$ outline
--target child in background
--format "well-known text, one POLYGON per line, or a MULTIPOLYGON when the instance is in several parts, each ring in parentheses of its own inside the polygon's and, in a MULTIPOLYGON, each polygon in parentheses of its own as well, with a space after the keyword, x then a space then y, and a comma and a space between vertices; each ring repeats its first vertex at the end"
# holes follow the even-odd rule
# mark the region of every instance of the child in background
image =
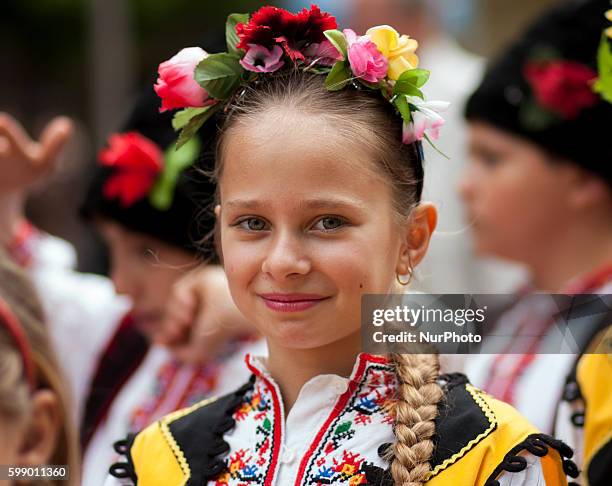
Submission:
POLYGON ((269 358, 247 357, 251 379, 236 392, 169 415, 120 445, 127 459, 113 466, 108 484, 166 485, 361 485, 566 485, 564 468, 573 473, 567 446, 539 432, 509 406, 473 388, 462 375, 440 375, 437 355, 417 354, 379 356, 361 352, 360 307, 362 294, 389 294, 397 281, 404 284, 425 254, 436 223, 436 208, 420 200, 423 182, 422 139, 426 130, 433 137, 440 127, 443 103, 425 102, 418 96, 428 74, 417 69, 416 42, 386 26, 373 27, 362 37, 350 30, 337 31, 335 19, 314 6, 297 14, 266 6, 250 16, 231 16, 228 20, 228 54, 211 55, 199 63, 194 76, 218 99, 188 114, 219 110, 226 114, 215 160, 218 182, 217 231, 230 290, 237 306, 267 339, 269 358))
MULTIPOLYGON (((10 245, 14 256, 26 266, 38 289, 50 319, 49 331, 62 366, 69 380, 77 409, 75 422, 79 422, 83 449, 83 482, 89 486, 101 485, 116 455, 111 446, 118 436, 138 430, 167 413, 194 403, 211 394, 225 393, 247 378, 249 372, 241 365, 246 350, 264 352, 265 347, 232 303, 222 267, 214 264, 214 252, 198 243, 212 230, 213 220, 195 222, 205 200, 214 194, 214 185, 204 183, 199 170, 212 162, 210 146, 196 141, 172 158, 175 135, 167 119, 158 114, 157 99, 152 91, 142 96, 134 107, 122 133, 115 134, 101 153, 101 166, 91 186, 82 212, 98 227, 108 243, 111 255, 111 279, 77 273, 60 263, 66 244, 38 231, 22 219, 7 233, 16 235, 10 245), (167 301, 183 277, 191 271, 198 273, 205 298, 199 309, 199 320, 203 325, 186 336, 184 332, 167 332, 163 325, 167 301), (208 349, 192 363, 186 363, 192 340, 208 349), (162 188, 161 203, 150 203, 156 180, 162 188)), ((27 160, 7 160, 6 172, 26 171, 28 158, 38 151, 30 150, 16 122, 12 121, 4 132, 17 153, 27 160)), ((0 212, 13 210, 8 198, 11 194, 8 186, 0 196, 0 212)), ((15 176, 15 187, 29 178, 15 176)), ((213 123, 209 132, 214 135, 213 123)))
POLYGON ((22 468, 55 465, 67 466, 70 480, 58 482, 44 481, 18 481, 0 482, 10 486, 20 484, 63 484, 75 486, 79 484, 78 447, 62 376, 48 338, 43 312, 33 287, 22 270, 8 258, 4 251, 0 254, 0 465, 10 465, 22 468))
POLYGON ((508 334, 535 336, 518 351, 509 342, 507 354, 471 356, 466 369, 475 384, 514 406, 545 432, 552 432, 573 446, 590 485, 608 484, 612 473, 612 361, 606 352, 592 353, 612 323, 596 309, 573 330, 572 337, 579 348, 578 354, 547 354, 546 345, 555 333, 554 304, 534 306, 528 293, 602 294, 609 300, 612 289, 612 146, 609 141, 612 125, 612 40, 601 34, 612 18, 609 0, 570 1, 543 16, 493 64, 467 104, 466 113, 470 131, 472 162, 464 177, 460 188, 472 219, 476 248, 480 253, 500 257, 526 265, 531 274, 531 286, 520 293, 517 302, 502 316, 498 327, 508 334))

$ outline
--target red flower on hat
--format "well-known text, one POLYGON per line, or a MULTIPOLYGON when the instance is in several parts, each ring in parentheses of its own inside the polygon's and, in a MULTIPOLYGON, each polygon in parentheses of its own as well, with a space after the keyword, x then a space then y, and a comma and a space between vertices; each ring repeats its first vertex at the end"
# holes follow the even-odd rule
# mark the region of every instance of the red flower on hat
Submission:
POLYGON ((318 6, 312 4, 310 10, 305 8, 300 12, 295 14, 280 8, 269 6, 262 7, 251 16, 247 25, 240 23, 236 25, 236 32, 240 40, 236 47, 249 51, 249 44, 259 45, 269 49, 276 45, 282 46, 287 55, 294 61, 306 59, 301 49, 312 43, 320 43, 325 40, 324 31, 336 29, 337 25, 336 18, 326 12, 321 12, 318 6))
POLYGON ((592 89, 592 83, 597 77, 597 73, 587 66, 573 61, 562 60, 550 62, 529 62, 524 69, 524 75, 531 87, 539 104, 549 110, 562 116, 566 119, 575 118, 583 109, 596 105, 599 99, 592 89))
POLYGON ((118 198, 124 207, 130 206, 143 197, 149 192, 158 174, 163 170, 163 155, 158 146, 152 141, 136 132, 128 132, 121 134, 114 134, 109 137, 109 147, 100 151, 99 158, 101 165, 115 169, 104 185, 103 192, 105 198, 110 199, 118 198))

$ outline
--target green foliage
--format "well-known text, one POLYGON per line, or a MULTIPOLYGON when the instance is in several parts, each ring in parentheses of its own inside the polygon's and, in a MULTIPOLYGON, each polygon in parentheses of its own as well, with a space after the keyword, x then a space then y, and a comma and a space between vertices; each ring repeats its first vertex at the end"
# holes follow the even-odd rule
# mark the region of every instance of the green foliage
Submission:
POLYGON ((195 70, 195 80, 207 91, 209 95, 218 100, 224 101, 230 98, 241 82, 241 77, 243 69, 239 62, 239 58, 235 55, 227 53, 211 54, 199 63, 195 70))
POLYGON ((598 49, 597 60, 599 76, 593 87, 594 91, 600 94, 604 100, 612 104, 612 52, 611 43, 604 34, 601 39, 600 44, 598 49))
POLYGON ((402 118, 405 123, 410 123, 412 120, 410 106, 408 101, 405 95, 398 95, 393 99, 393 103, 399 112, 402 118))
POLYGON ((176 113, 173 118, 172 123, 174 130, 180 130, 186 126, 192 118, 205 112, 211 107, 207 106, 205 107, 196 108, 190 107, 191 108, 186 108, 176 113))
POLYGON ((241 55, 243 51, 236 48, 236 46, 239 42, 238 36, 236 32, 236 25, 240 23, 248 24, 249 18, 249 14, 243 14, 233 13, 228 16, 226 23, 226 41, 229 54, 230 53, 241 55))
POLYGON ((173 143, 164 153, 164 169, 156 181, 149 196, 149 200, 152 206, 162 211, 169 209, 172 204, 177 183, 181 173, 187 168, 192 165, 197 158, 199 153, 201 144, 197 138, 192 138, 177 149, 173 143))
MULTIPOLYGON (((176 148, 179 149, 192 138, 195 134, 214 113, 219 110, 222 105, 220 104, 216 104, 204 108, 205 110, 189 119, 189 121, 183 125, 178 139, 176 143, 176 148)), ((184 123, 184 119, 180 119, 180 123, 184 123)), ((174 117, 178 116, 178 114, 174 117)))
POLYGON ((347 51, 348 47, 346 37, 341 31, 337 30, 328 30, 323 33, 326 37, 338 51, 342 55, 344 60, 348 59, 347 51))
POLYGON ((404 72, 398 79, 395 84, 393 92, 396 95, 402 95, 415 96, 424 99, 424 96, 420 88, 426 83, 429 78, 429 71, 422 69, 412 69, 404 72))
POLYGON ((333 66, 331 70, 327 76, 325 80, 325 84, 326 88, 330 91, 335 91, 343 89, 350 81, 352 77, 352 74, 349 68, 344 61, 337 61, 333 66))

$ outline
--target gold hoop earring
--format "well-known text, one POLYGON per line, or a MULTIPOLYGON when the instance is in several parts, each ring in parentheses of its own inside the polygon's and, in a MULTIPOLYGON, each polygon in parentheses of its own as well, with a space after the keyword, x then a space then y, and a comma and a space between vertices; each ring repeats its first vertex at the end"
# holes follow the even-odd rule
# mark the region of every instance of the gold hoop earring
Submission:
POLYGON ((399 273, 396 273, 396 281, 402 286, 406 286, 411 282, 412 278, 412 270, 408 275, 408 280, 404 281, 401 280, 401 277, 399 273))

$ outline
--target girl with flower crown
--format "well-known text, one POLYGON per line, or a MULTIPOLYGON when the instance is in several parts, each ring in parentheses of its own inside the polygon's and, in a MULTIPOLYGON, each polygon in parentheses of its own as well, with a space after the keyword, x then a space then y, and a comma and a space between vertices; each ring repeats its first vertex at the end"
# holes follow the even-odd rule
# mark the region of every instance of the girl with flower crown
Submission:
MULTIPOLYGON (((238 307, 268 340, 269 358, 246 357, 252 378, 235 392, 167 416, 140 433, 117 444, 126 459, 112 466, 108 484, 166 485, 421 485, 567 485, 565 471, 575 474, 569 447, 539 432, 509 406, 472 387, 463 375, 440 375, 437 355, 417 354, 372 355, 360 352, 360 304, 362 294, 389 294, 397 281, 404 283, 425 254, 436 223, 436 208, 420 200, 423 177, 421 139, 435 136, 443 121, 438 112, 444 104, 423 101, 421 89, 429 74, 417 68, 416 41, 387 26, 375 27, 362 37, 349 30, 338 32, 334 18, 313 6, 296 14, 266 6, 250 16, 232 15, 228 20, 228 53, 207 55, 196 67, 193 77, 207 94, 207 106, 187 107, 174 118, 186 140, 211 112, 223 111, 225 117, 217 151, 215 175, 218 180, 217 234, 231 293, 238 307)), ((157 85, 172 90, 162 78, 157 85)))

